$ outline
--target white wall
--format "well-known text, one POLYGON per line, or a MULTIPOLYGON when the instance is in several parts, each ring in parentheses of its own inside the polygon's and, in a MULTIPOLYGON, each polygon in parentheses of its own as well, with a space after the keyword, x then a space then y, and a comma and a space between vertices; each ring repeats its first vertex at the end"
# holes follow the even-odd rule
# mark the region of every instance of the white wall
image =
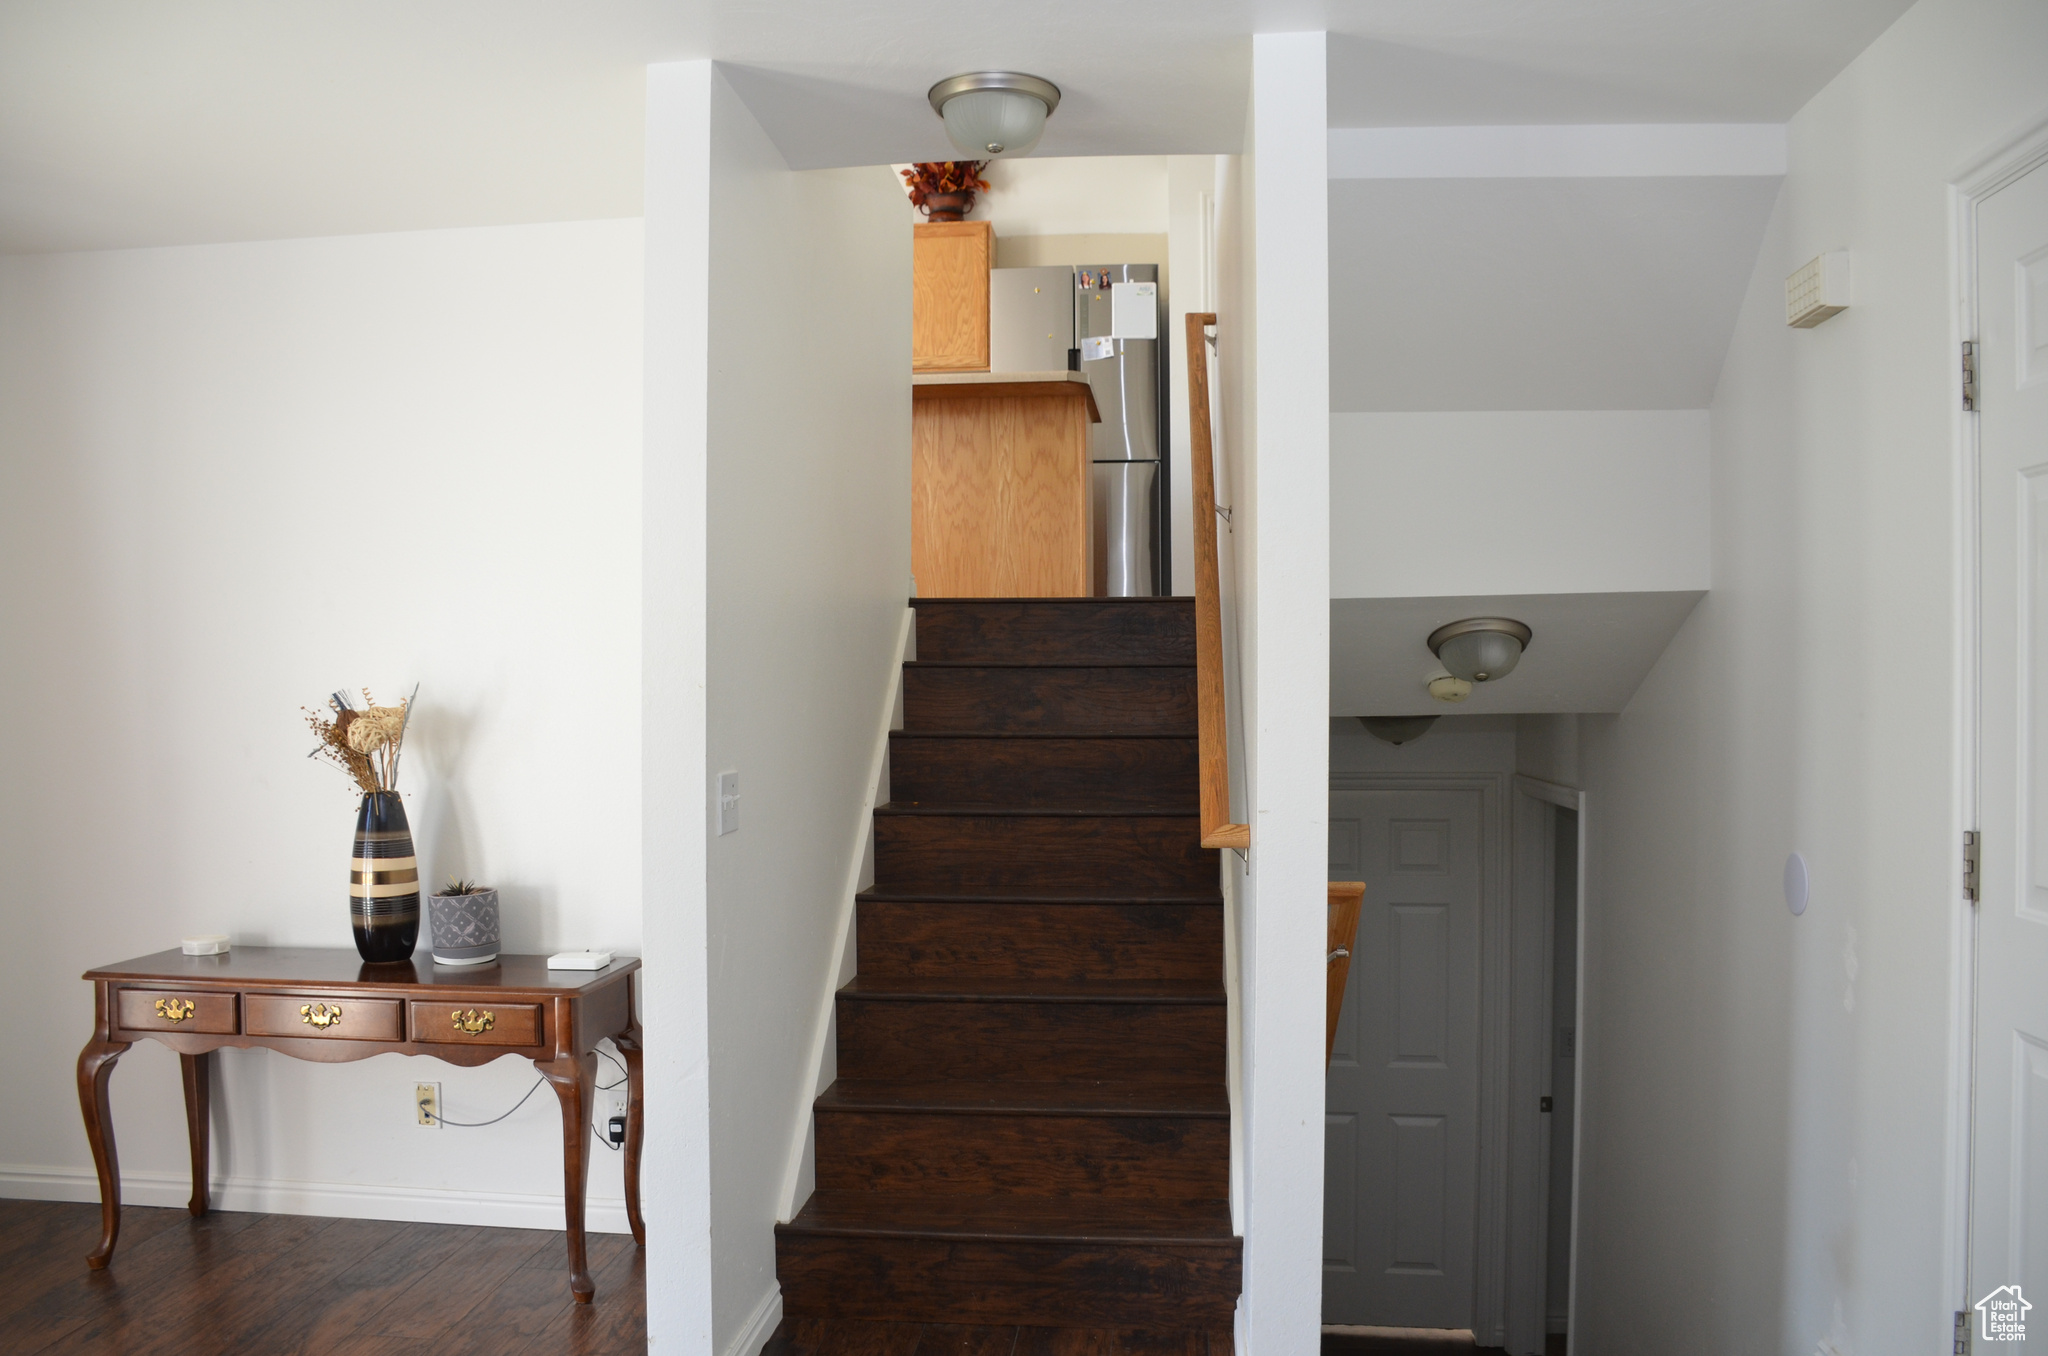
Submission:
POLYGON ((1582 774, 1579 731, 1580 717, 1575 714, 1523 714, 1515 718, 1517 749, 1514 772, 1575 790, 1580 787, 1582 774))
POLYGON ((1705 410, 1338 413, 1331 416, 1332 597, 1403 597, 1704 589, 1709 579, 1709 428, 1705 410))
MULTIPOLYGON (((351 947, 345 873, 356 800, 342 773, 312 761, 299 707, 368 683, 385 702, 420 684, 401 780, 426 882, 466 873, 501 888, 507 951, 603 946, 634 953, 640 941, 638 738, 640 222, 627 220, 0 259, 0 723, 11 771, 0 791, 0 908, 12 940, 0 955, 0 1015, 13 1035, 0 1059, 0 1194, 97 1199, 74 1091, 73 1060, 93 1021, 84 970, 217 930, 249 944, 351 947)), ((415 1125, 413 1082, 440 1080, 449 1117, 482 1120, 508 1109, 535 1080, 530 1064, 510 1059, 472 1070, 396 1055, 318 1066, 259 1051, 225 1050, 216 1097, 216 1201, 227 1208, 559 1227, 561 1129, 557 1099, 542 1091, 500 1126, 438 1130, 415 1125)), ((127 1200, 181 1205, 188 1187, 177 1060, 146 1041, 124 1055, 111 1086, 127 1200)), ((593 1225, 624 1229, 618 1158, 598 1151, 591 1181, 593 1225)))
POLYGON ((1713 404, 1714 585, 1626 711, 1581 722, 1590 832, 1578 1351, 1814 1352, 1822 1338, 1856 1356, 1946 1350, 1959 1293, 1946 1168, 1953 918, 1958 907, 1958 465, 1952 440, 1956 386, 1948 178, 2047 111, 2048 10, 2033 0, 1922 0, 1791 121, 1789 169, 1713 404), (1812 332, 1783 326, 1782 279, 1806 258, 1845 246, 1855 257, 1855 305, 1812 332), (1781 864, 1797 848, 1813 863, 1812 905, 1796 920, 1781 902, 1781 864))
POLYGON ((1245 1237, 1244 1290, 1237 1329, 1239 1350, 1254 1356, 1314 1350, 1320 1319, 1323 1076, 1315 1051, 1321 1049, 1328 752, 1328 309, 1324 34, 1261 34, 1253 39, 1253 94, 1246 154, 1226 164, 1219 211, 1219 341, 1229 500, 1235 508, 1230 550, 1245 807, 1251 831, 1250 872, 1236 854, 1224 854, 1235 932, 1240 1086, 1238 1104, 1240 1226, 1245 1237))
POLYGON ((1081 157, 1035 157, 995 160, 982 173, 991 188, 978 196, 967 219, 992 221, 999 236, 1122 234, 1160 235, 1168 230, 1168 156, 1085 156, 1081 157))
MULTIPOLYGON (((678 1035, 706 1064, 666 1067, 648 1098, 708 1107, 708 1145, 682 1130, 662 1148, 704 1157, 710 1214, 694 1215, 676 1193, 700 1189, 699 1164, 663 1184, 662 1218, 691 1233, 673 1253, 650 1255, 650 1342, 659 1349, 756 1350, 780 1314, 772 1235, 793 1143, 809 1125, 812 1026, 834 983, 836 927, 848 869, 866 830, 861 815, 879 706, 893 679, 891 664, 909 586, 910 240, 897 187, 875 169, 792 172, 722 73, 700 62, 653 68, 650 87, 649 277, 664 350, 649 370, 692 367, 675 387, 650 388, 650 472, 664 477, 658 500, 650 479, 648 571, 683 618, 650 617, 650 629, 693 631, 664 643, 678 671, 648 676, 649 698, 702 686, 699 729, 649 728, 648 762, 677 767, 650 808, 649 855, 669 872, 648 907, 672 915, 659 934, 661 957, 692 949, 706 957, 702 994, 660 993, 665 1019, 709 1024, 678 1035), (710 838, 713 778, 737 769, 742 798, 738 833, 710 838), (710 1341, 697 1311, 709 1262, 710 1341), (701 567, 701 602, 682 586, 701 567)), ((650 1112, 649 1156, 664 1128, 650 1112)))
POLYGON ((1216 290, 1214 242, 1217 156, 1176 156, 1167 158, 1168 237, 1171 281, 1167 306, 1169 354, 1169 531, 1172 574, 1169 592, 1190 597, 1195 591, 1192 521, 1191 441, 1185 316, 1190 312, 1212 312, 1216 290))

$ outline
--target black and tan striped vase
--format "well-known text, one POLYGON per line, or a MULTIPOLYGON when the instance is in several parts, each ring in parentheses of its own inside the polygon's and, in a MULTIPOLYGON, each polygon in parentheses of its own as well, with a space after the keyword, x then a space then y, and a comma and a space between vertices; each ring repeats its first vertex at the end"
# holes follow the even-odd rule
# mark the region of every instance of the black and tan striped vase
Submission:
POLYGON ((416 857, 402 800, 395 790, 364 794, 358 816, 350 880, 350 912, 356 944, 363 960, 372 964, 410 960, 419 934, 420 898, 416 857))

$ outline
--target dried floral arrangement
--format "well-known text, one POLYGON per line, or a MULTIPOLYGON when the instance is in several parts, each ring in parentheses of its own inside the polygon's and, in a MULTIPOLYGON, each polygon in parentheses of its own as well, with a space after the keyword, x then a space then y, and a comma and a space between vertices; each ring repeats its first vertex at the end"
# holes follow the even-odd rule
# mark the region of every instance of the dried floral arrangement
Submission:
POLYGON ((961 162, 918 162, 899 172, 909 187, 909 197, 912 204, 929 215, 928 199, 932 194, 985 191, 991 186, 979 175, 989 161, 965 161, 961 162))
POLYGON ((323 758, 349 774, 363 794, 395 790, 402 744, 415 691, 393 708, 376 706, 367 687, 362 690, 365 706, 358 710, 344 692, 337 691, 329 697, 329 712, 303 708, 307 724, 320 742, 308 757, 323 758))

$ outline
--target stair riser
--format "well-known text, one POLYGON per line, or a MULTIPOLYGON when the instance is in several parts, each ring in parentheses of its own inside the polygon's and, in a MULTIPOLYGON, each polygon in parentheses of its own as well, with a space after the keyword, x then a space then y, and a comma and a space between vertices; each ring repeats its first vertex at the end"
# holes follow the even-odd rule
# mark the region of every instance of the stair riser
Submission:
POLYGON ((1220 980, 1222 972, 1222 908, 1216 904, 1060 905, 862 900, 858 907, 857 930, 860 973, 876 977, 1088 979, 1111 975, 1129 979, 1220 980))
POLYGON ((1163 808, 1195 811, 1198 801, 1198 743, 1196 739, 924 738, 898 733, 890 744, 890 792, 894 802, 939 805, 983 804, 1020 807, 1163 808))
POLYGON ((917 603, 917 652, 919 659, 984 662, 1145 662, 1179 664, 1195 662, 1194 614, 1192 600, 1120 604, 1001 601, 917 603))
POLYGON ((940 1113, 821 1112, 816 1116, 817 1189, 877 1191, 927 1196, 948 1195, 1057 1197, 1079 1195, 1132 1199, 1214 1200, 1228 1196, 1228 1122, 1219 1118, 1008 1116, 940 1113))
POLYGON ((875 820, 876 890, 918 894, 1003 892, 1125 896, 1214 892, 1219 886, 1218 852, 1199 847, 1199 817, 1032 817, 941 815, 879 815, 875 820))
POLYGON ((1224 1078, 1225 1010, 1222 1005, 876 1000, 842 994, 837 1003, 839 1078, 963 1081, 1131 1079, 1141 1081, 1199 1082, 1224 1078))
POLYGON ((911 666, 904 669, 905 729, 913 731, 958 732, 1153 733, 1191 736, 1196 733, 1195 672, 1190 668, 927 668, 911 666))
POLYGON ((777 1264, 785 1314, 950 1323, 1184 1328, 1232 1321, 1240 1286, 1241 1264, 1237 1247, 1001 1242, 801 1234, 782 1225, 777 1236, 777 1264))

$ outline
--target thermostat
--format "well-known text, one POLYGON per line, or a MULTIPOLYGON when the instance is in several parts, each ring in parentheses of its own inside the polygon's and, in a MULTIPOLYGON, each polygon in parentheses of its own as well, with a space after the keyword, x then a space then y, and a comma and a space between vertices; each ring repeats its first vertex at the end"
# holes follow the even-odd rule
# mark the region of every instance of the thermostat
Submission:
POLYGON ((1850 300, 1849 251, 1839 250, 1818 256, 1786 278, 1786 325, 1797 328, 1812 328, 1848 307, 1850 300))

